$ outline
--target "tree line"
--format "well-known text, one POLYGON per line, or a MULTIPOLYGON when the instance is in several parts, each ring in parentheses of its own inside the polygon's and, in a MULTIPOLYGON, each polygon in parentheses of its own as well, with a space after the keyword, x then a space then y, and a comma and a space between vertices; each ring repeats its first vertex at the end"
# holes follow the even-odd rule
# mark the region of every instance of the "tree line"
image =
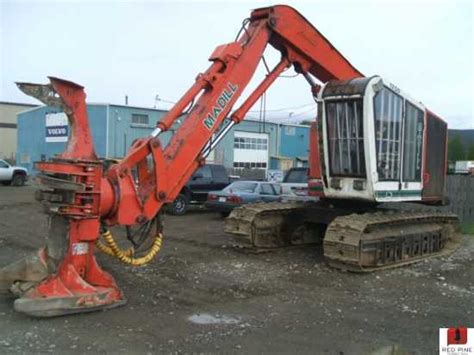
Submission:
POLYGON ((474 160, 474 142, 467 146, 464 145, 461 139, 460 135, 456 135, 451 139, 449 139, 448 144, 448 161, 470 160, 474 160))

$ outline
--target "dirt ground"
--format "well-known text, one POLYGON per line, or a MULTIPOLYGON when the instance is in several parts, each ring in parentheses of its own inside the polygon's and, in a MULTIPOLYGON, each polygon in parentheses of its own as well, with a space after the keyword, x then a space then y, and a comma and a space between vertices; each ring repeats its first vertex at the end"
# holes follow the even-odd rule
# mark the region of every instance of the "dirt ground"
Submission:
MULTIPOLYGON (((223 232, 223 219, 217 214, 201 211, 194 211, 183 217, 166 216, 164 248, 158 258, 148 266, 136 268, 125 266, 103 254, 98 257, 102 266, 112 273, 128 298, 128 303, 123 307, 108 311, 48 319, 33 319, 17 313, 12 308, 13 298, 0 298, 0 353, 85 353, 223 353, 368 353, 383 354, 406 353, 438 353, 438 328, 457 325, 474 326, 474 236, 465 236, 462 249, 449 257, 435 259, 407 267, 363 275, 341 272, 330 268, 323 262, 321 246, 299 247, 258 255, 245 253, 232 247, 233 239, 223 232)), ((0 267, 41 246, 46 230, 46 218, 33 198, 34 188, 0 187, 0 267)))

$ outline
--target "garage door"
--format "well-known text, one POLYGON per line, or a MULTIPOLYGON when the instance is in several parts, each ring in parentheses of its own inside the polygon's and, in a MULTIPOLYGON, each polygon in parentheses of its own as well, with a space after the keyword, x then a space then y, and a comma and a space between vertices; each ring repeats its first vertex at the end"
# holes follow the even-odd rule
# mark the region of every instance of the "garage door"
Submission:
POLYGON ((268 134, 262 133, 235 131, 234 136, 234 168, 248 168, 267 169, 268 160, 269 156, 268 151, 268 134))

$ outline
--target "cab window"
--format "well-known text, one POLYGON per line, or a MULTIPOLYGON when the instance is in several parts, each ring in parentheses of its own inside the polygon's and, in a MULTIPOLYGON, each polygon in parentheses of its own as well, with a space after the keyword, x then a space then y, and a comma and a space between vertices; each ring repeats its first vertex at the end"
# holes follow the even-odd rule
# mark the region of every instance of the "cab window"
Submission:
POLYGON ((328 138, 330 174, 334 176, 344 176, 365 177, 366 173, 365 164, 363 125, 363 104, 361 99, 352 99, 348 100, 326 101, 326 111, 327 133, 328 138))
POLYGON ((379 180, 384 181, 396 181, 400 180, 401 136, 403 109, 403 101, 402 97, 384 86, 374 97, 374 109, 376 148, 377 162, 377 169, 379 180))
POLYGON ((403 160, 403 181, 421 181, 422 156, 423 130, 424 122, 423 124, 424 115, 423 111, 419 109, 408 101, 406 101, 404 129, 403 160))

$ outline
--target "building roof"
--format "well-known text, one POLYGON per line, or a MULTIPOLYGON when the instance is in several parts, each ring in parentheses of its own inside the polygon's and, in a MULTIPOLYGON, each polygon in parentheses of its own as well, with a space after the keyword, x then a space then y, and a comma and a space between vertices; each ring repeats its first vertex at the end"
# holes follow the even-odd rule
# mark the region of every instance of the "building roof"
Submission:
MULTIPOLYGON (((121 107, 135 109, 146 110, 150 111, 163 112, 169 112, 166 110, 153 108, 136 106, 117 104, 110 103, 92 102, 86 102, 86 105, 98 106, 102 106, 121 107)), ((46 107, 48 105, 42 105, 22 104, 17 104, 27 106, 32 108, 31 110, 39 109, 43 107, 46 107)), ((18 105, 14 103, 13 103, 9 103, 13 105, 18 105)), ((0 104, 3 103, 0 100, 0 104)))
MULTIPOLYGON (((168 112, 167 110, 157 109, 152 108, 135 106, 125 105, 107 103, 91 102, 86 102, 86 105, 95 106, 101 106, 118 107, 122 107, 127 108, 144 110, 158 112, 168 112)), ((25 110, 19 113, 25 113, 47 107, 47 105, 24 105, 29 107, 25 110)))
POLYGON ((120 107, 136 109, 146 110, 162 112, 168 112, 168 110, 159 109, 155 108, 139 106, 128 105, 122 104, 107 103, 93 102, 87 102, 87 105, 98 105, 109 106, 120 107))
POLYGON ((4 101, 0 101, 0 104, 3 105, 8 105, 21 106, 32 107, 36 107, 40 105, 35 104, 22 103, 14 102, 4 101))
MULTIPOLYGON (((102 106, 119 107, 144 110, 159 112, 163 112, 165 113, 169 111, 169 110, 158 109, 154 108, 137 106, 110 103, 98 102, 88 102, 85 104, 89 105, 102 106)), ((290 126, 308 128, 310 127, 308 125, 304 125, 292 123, 282 123, 271 121, 265 120, 267 121, 262 121, 257 119, 251 118, 247 118, 242 122, 252 122, 264 124, 262 123, 265 122, 265 124, 284 126, 290 126)), ((45 107, 45 105, 21 104, 17 104, 26 106, 31 107, 31 110, 40 109, 38 108, 45 107)), ((18 105, 13 103, 9 103, 13 105, 18 105)), ((1 100, 0 103, 4 103, 1 100)))
POLYGON ((243 122, 254 122, 261 123, 265 122, 265 124, 269 124, 283 126, 292 126, 297 127, 310 128, 310 126, 309 125, 305 125, 293 123, 284 123, 271 121, 267 120, 263 121, 253 118, 245 118, 243 122))

